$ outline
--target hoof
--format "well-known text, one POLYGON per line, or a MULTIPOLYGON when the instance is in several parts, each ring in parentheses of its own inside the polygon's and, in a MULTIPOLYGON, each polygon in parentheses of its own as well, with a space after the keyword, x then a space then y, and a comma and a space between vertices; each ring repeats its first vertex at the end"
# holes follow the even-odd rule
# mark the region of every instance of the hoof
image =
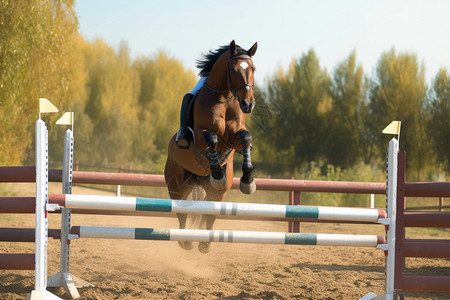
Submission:
POLYGON ((210 177, 210 182, 212 187, 217 190, 221 190, 225 189, 226 185, 226 178, 224 174, 223 175, 221 179, 215 179, 211 174, 210 177))
POLYGON ((193 242, 185 241, 178 241, 178 243, 181 247, 182 248, 186 250, 190 250, 194 248, 193 242))
POLYGON ((201 253, 206 254, 210 251, 210 244, 212 243, 208 242, 201 242, 198 244, 198 248, 201 253))
POLYGON ((240 191, 245 194, 251 194, 255 192, 256 190, 256 186, 254 178, 251 183, 248 184, 243 182, 241 177, 240 184, 240 191))

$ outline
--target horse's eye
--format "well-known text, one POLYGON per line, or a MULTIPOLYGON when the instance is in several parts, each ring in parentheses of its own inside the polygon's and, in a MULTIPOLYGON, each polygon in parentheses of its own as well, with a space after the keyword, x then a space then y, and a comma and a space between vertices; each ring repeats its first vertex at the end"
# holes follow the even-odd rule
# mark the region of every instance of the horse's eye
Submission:
POLYGON ((235 74, 236 72, 237 74, 237 70, 235 69, 231 69, 231 73, 235 74))

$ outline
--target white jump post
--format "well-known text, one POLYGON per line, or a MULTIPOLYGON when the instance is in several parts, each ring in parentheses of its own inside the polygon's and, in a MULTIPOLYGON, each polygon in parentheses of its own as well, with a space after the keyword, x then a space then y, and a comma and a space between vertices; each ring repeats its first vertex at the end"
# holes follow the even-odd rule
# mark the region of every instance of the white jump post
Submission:
POLYGON ((396 199, 397 189, 398 157, 401 121, 393 121, 381 132, 384 134, 390 134, 397 135, 398 139, 392 137, 387 150, 386 184, 386 207, 387 217, 385 225, 387 230, 386 244, 377 246, 379 248, 383 250, 387 253, 386 262, 385 294, 378 296, 371 292, 360 299, 361 300, 380 299, 393 300, 395 295, 394 285, 395 279, 395 259, 396 219, 397 203, 396 199))
POLYGON ((395 234, 396 228, 396 210, 397 182, 398 162, 399 142, 394 138, 389 142, 389 146, 387 156, 387 183, 386 187, 387 191, 386 199, 387 213, 389 220, 389 224, 387 232, 387 243, 388 247, 387 251, 388 253, 386 261, 386 300, 394 299, 394 286, 395 264, 395 242, 396 238, 395 234))
MULTIPOLYGON (((71 208, 62 208, 61 213, 61 233, 60 268, 60 272, 48 278, 48 287, 63 287, 73 300, 80 297, 80 295, 77 288, 93 286, 93 285, 75 276, 70 274, 69 268, 70 252, 70 242, 73 236, 70 235, 71 215, 71 208)), ((72 188, 73 156, 74 148, 73 125, 73 112, 66 112, 56 123, 59 125, 72 125, 72 130, 68 129, 65 133, 64 142, 63 164, 62 175, 62 194, 72 194, 72 188)))
POLYGON ((35 124, 35 133, 36 139, 35 143, 36 167, 36 188, 35 221, 35 284, 34 289, 26 299, 37 300, 45 300, 60 299, 60 298, 46 290, 47 286, 47 256, 48 234, 47 204, 48 194, 48 131, 44 121, 41 120, 41 113, 46 113, 57 112, 58 110, 47 98, 40 98, 40 107, 39 118, 35 124))
POLYGON ((377 297, 374 293, 370 293, 361 298, 360 300, 378 299, 393 300, 395 295, 394 285, 395 279, 395 246, 396 232, 397 190, 398 157, 400 135, 401 121, 393 121, 381 132, 384 134, 390 134, 397 135, 398 139, 392 138, 390 142, 387 151, 386 192, 386 200, 387 222, 385 223, 387 230, 386 244, 377 247, 387 252, 386 265, 385 294, 377 297))

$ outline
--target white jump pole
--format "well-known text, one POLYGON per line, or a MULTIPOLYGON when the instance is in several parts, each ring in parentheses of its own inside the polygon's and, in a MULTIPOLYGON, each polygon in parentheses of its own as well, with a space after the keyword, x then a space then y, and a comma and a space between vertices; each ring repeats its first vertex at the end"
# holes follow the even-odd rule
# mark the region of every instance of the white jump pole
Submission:
POLYGON ((166 241, 187 241, 210 242, 245 243, 287 244, 292 245, 331 246, 375 247, 381 244, 385 244, 385 237, 376 235, 327 234, 270 232, 260 231, 239 231, 217 230, 176 229, 136 228, 112 227, 74 226, 71 230, 72 234, 76 234, 81 238, 112 239, 126 239, 143 240, 166 241))
POLYGON ((201 201, 179 200, 148 198, 124 197, 67 194, 63 195, 53 194, 49 196, 50 202, 68 208, 99 210, 142 211, 203 214, 216 215, 228 215, 240 217, 250 217, 255 216, 300 219, 338 221, 345 221, 378 223, 382 219, 386 218, 386 214, 385 210, 364 208, 311 206, 302 206, 270 204, 201 201))

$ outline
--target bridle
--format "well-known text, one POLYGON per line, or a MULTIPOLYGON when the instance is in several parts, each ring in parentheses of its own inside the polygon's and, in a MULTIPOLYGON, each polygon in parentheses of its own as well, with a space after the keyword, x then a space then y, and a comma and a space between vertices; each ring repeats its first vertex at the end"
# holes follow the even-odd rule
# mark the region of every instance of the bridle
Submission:
POLYGON ((230 62, 235 59, 239 59, 252 60, 252 59, 249 55, 243 54, 238 55, 230 56, 227 63, 227 67, 226 71, 225 76, 228 76, 229 85, 230 87, 229 89, 219 90, 212 88, 209 84, 208 86, 207 81, 205 81, 204 86, 205 86, 210 90, 217 93, 226 93, 231 92, 233 96, 228 99, 228 100, 232 102, 236 101, 241 102, 242 100, 238 98, 237 93, 237 91, 243 88, 247 88, 248 87, 253 89, 254 87, 253 85, 246 83, 245 83, 240 86, 236 88, 235 88, 231 77, 230 66, 230 62))

